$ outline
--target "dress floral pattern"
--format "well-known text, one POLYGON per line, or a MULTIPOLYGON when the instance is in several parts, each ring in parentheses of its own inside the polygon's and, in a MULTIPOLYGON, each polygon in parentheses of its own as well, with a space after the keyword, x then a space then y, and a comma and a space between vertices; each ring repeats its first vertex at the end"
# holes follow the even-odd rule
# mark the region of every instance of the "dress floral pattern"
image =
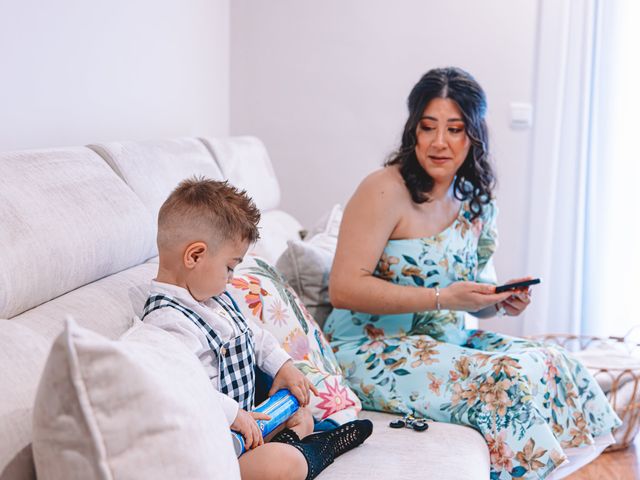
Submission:
MULTIPOLYGON (((543 479, 567 459, 562 449, 592 445, 594 437, 609 433, 621 423, 597 383, 584 367, 561 348, 491 332, 464 329, 464 313, 451 311, 433 311, 387 315, 373 315, 336 308, 327 320, 325 330, 349 383, 359 396, 365 409, 423 415, 434 420, 471 426, 483 435, 489 448, 492 480, 543 479)), ((445 287, 453 282, 463 280, 496 283, 492 257, 497 245, 496 208, 492 201, 484 210, 481 216, 472 221, 468 203, 463 203, 455 221, 440 234, 430 237, 388 241, 374 275, 393 283, 421 287, 445 287)))

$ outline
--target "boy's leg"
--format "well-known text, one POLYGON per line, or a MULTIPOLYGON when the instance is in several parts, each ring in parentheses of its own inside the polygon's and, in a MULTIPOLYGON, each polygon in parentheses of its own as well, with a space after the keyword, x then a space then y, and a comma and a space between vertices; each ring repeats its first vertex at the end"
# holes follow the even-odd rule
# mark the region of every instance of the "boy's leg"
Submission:
POLYGON ((306 480, 310 480, 316 477, 340 455, 362 443, 365 439, 371 435, 373 426, 370 420, 365 419, 349 422, 333 430, 309 435, 303 439, 298 438, 297 434, 292 429, 284 429, 274 437, 271 444, 279 442, 291 445, 300 451, 306 460, 308 469, 306 480))
POLYGON ((309 435, 313 432, 314 424, 313 418, 309 410, 304 407, 300 407, 297 412, 293 415, 284 423, 279 426, 264 439, 266 443, 278 433, 286 428, 293 430, 298 436, 301 439, 309 435))
POLYGON ((314 425, 314 421, 312 416, 310 410, 302 406, 296 413, 285 422, 284 426, 296 432, 299 438, 301 439, 309 435, 313 432, 314 425))
POLYGON ((282 443, 268 443, 247 452, 239 458, 239 463, 242 480, 304 480, 307 476, 308 471, 307 462, 305 458, 301 452, 293 446, 282 443))

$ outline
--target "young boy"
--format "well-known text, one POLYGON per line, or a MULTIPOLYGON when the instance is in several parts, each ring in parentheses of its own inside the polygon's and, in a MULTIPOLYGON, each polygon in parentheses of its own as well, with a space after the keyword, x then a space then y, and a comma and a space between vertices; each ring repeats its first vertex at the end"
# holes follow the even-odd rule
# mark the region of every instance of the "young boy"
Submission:
POLYGON ((310 390, 317 394, 315 387, 294 365, 291 359, 272 335, 254 322, 248 323, 225 288, 232 277, 234 268, 241 262, 250 244, 258 239, 259 210, 245 192, 240 192, 226 182, 195 178, 181 182, 162 205, 158 217, 158 232, 159 268, 144 309, 143 320, 164 329, 177 337, 198 356, 214 386, 220 393, 221 404, 231 428, 243 434, 248 451, 239 460, 242 479, 283 478, 310 479, 316 476, 339 455, 363 442, 371 433, 372 425, 368 420, 351 422, 328 432, 312 434, 313 420, 306 406, 309 402, 310 390), (253 408, 255 383, 254 370, 256 366, 273 378, 272 393, 282 388, 289 389, 302 406, 266 445, 255 420, 270 418, 262 414, 248 412, 253 408))

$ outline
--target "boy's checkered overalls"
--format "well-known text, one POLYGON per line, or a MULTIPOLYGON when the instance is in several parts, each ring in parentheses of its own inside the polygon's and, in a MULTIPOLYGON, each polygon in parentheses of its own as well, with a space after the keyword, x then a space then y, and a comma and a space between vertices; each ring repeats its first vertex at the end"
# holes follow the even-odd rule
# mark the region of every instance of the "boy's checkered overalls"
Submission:
POLYGON ((218 378, 219 382, 218 388, 220 392, 225 394, 236 400, 242 409, 249 411, 253 408, 255 385, 255 350, 253 334, 235 302, 228 293, 226 292, 211 299, 222 307, 236 325, 241 333, 236 337, 227 342, 223 342, 209 324, 196 313, 185 307, 172 297, 160 294, 152 295, 148 298, 145 304, 142 319, 151 312, 161 308, 174 308, 183 314, 197 326, 206 337, 209 345, 218 360, 219 374, 218 378))

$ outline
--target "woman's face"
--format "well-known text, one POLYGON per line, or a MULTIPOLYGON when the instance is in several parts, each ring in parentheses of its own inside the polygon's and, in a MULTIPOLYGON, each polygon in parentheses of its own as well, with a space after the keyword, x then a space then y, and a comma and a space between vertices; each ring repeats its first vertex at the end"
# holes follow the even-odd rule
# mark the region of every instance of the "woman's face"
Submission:
POLYGON ((426 107, 418 124, 416 134, 418 140, 415 149, 418 161, 424 170, 433 178, 436 183, 451 182, 467 156, 471 143, 466 133, 463 117, 458 107, 452 100, 444 98, 437 98, 430 101, 426 107))

